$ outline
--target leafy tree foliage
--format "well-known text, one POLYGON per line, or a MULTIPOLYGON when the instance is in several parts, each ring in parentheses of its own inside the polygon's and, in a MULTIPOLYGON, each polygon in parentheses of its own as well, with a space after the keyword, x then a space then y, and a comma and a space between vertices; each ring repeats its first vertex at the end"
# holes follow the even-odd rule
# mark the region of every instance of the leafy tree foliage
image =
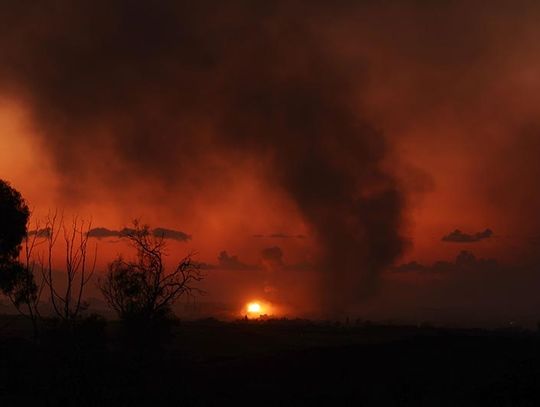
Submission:
POLYGON ((30 214, 27 204, 19 192, 15 189, 6 181, 0 180, 0 289, 5 293, 9 293, 22 282, 20 273, 24 268, 17 260, 21 248, 21 244, 27 233, 27 224, 30 214))
POLYGON ((26 234, 28 221, 30 213, 27 204, 21 195, 16 189, 12 188, 8 182, 0 180, 0 259, 4 260, 16 258, 18 255, 22 241, 26 234))

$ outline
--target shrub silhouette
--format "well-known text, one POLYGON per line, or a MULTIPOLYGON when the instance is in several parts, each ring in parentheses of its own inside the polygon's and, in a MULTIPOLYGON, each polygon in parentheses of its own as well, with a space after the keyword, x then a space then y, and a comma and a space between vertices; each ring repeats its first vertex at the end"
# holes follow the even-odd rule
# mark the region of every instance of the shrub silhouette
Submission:
POLYGON ((31 270, 18 261, 14 261, 6 265, 3 271, 5 274, 4 284, 2 288, 4 292, 10 299, 14 306, 22 312, 21 308, 22 306, 36 303, 38 299, 38 286, 35 281, 34 275, 31 270))
POLYGON ((164 236, 154 236, 149 231, 149 227, 136 221, 133 229, 128 229, 123 238, 127 239, 136 252, 136 261, 126 261, 121 257, 110 263, 108 271, 104 278, 100 280, 99 287, 109 305, 115 310, 120 318, 125 321, 143 321, 162 320, 168 318, 171 314, 171 307, 182 295, 190 295, 202 292, 195 286, 203 277, 198 264, 194 262, 191 254, 183 258, 172 271, 167 271, 164 264, 166 244, 164 236))

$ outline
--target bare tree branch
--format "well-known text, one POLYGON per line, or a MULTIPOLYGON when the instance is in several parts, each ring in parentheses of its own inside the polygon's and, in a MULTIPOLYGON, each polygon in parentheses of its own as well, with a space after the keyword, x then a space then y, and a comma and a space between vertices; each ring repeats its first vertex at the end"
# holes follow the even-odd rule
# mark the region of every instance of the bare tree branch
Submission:
POLYGON ((128 262, 119 257, 109 265, 109 270, 105 277, 99 282, 99 287, 110 306, 123 318, 137 317, 154 318, 164 312, 169 312, 172 305, 183 295, 187 296, 204 293, 195 284, 204 278, 198 264, 192 260, 196 253, 191 253, 182 259, 171 272, 167 272, 163 259, 166 255, 166 244, 163 236, 155 236, 150 233, 147 225, 141 225, 139 221, 134 221, 134 228, 130 230, 123 236, 136 251, 136 261, 128 262))
POLYGON ((48 235, 47 268, 43 273, 45 283, 49 288, 51 302, 55 314, 63 320, 75 320, 83 309, 83 302, 84 290, 94 273, 97 259, 97 245, 94 251, 90 269, 88 269, 88 249, 89 233, 92 224, 76 217, 72 218, 71 225, 66 226, 62 217, 58 223, 56 212, 48 217, 47 227, 50 231, 48 235), (65 264, 65 287, 62 293, 59 292, 53 274, 53 265, 52 260, 54 247, 58 238, 61 229, 63 233, 65 248, 64 258, 65 264))

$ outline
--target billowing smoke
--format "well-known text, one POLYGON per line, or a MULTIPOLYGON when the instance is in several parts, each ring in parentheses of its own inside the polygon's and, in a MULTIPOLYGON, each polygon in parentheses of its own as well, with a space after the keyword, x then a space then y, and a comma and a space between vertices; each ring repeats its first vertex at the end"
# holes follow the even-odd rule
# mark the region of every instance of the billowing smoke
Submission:
POLYGON ((379 273, 403 252, 403 240, 399 234, 404 202, 395 178, 382 167, 387 156, 385 138, 359 115, 358 97, 353 92, 361 82, 362 66, 357 60, 352 66, 337 60, 325 39, 339 17, 350 13, 350 2, 339 2, 330 8, 326 2, 172 1, 150 2, 116 1, 102 2, 61 0, 43 3, 3 2, 0 8, 2 60, 0 64, 0 85, 29 105, 37 127, 64 180, 64 193, 74 199, 84 197, 85 181, 96 179, 110 189, 122 189, 127 183, 160 185, 167 191, 193 191, 194 185, 231 183, 224 170, 230 163, 257 158, 266 183, 285 192, 302 214, 320 248, 317 264, 324 276, 320 300, 325 309, 334 313, 374 291, 379 273))

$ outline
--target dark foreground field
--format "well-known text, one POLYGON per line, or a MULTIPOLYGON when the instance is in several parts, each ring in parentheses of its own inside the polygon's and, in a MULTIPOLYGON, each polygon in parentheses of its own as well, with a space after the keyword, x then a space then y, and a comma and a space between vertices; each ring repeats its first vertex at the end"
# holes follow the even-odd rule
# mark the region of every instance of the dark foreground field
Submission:
POLYGON ((118 324, 91 321, 73 329, 46 327, 39 344, 23 338, 26 329, 17 321, 5 325, 0 335, 0 406, 36 405, 47 406, 220 405, 328 405, 407 406, 540 406, 540 337, 533 333, 514 331, 467 331, 359 324, 348 326, 300 321, 278 321, 225 323, 207 320, 182 323, 172 328, 172 336, 164 335, 165 343, 159 346, 143 332, 128 339, 118 324))

